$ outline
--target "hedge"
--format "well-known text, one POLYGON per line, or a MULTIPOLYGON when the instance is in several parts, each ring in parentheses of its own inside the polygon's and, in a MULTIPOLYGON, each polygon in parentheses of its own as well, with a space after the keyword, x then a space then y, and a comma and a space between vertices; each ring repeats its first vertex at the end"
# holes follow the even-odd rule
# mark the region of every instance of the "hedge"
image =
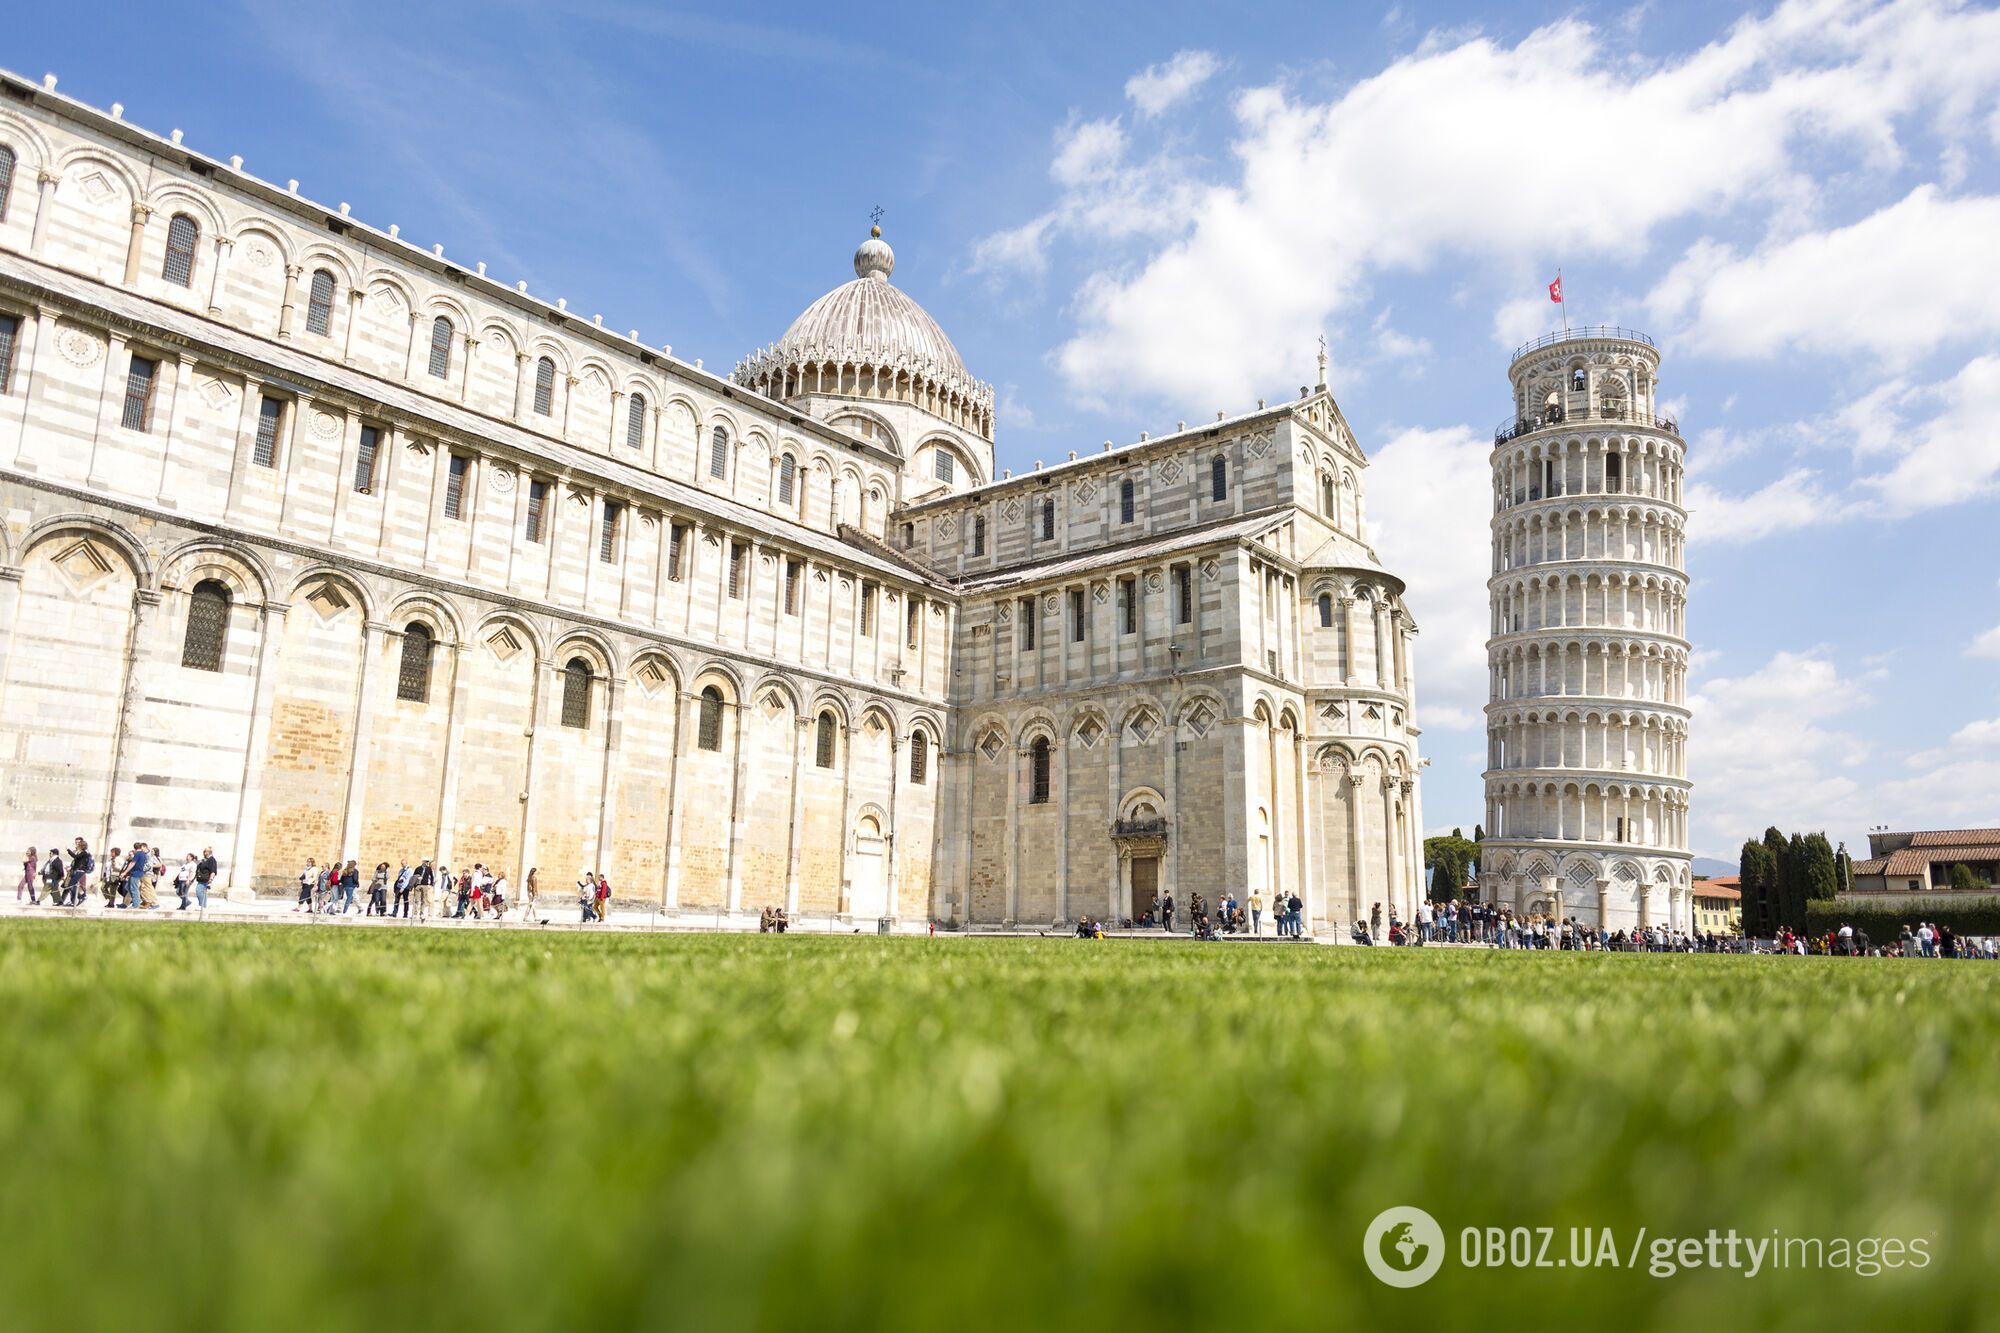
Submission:
POLYGON ((1903 926, 1925 921, 1948 927, 1960 935, 2000 935, 2000 896, 1956 897, 1915 895, 1905 899, 1873 895, 1866 898, 1838 898, 1830 900, 1808 900, 1805 933, 1809 936, 1823 935, 1845 923, 1866 932, 1872 945, 1885 946, 1896 941, 1903 926))

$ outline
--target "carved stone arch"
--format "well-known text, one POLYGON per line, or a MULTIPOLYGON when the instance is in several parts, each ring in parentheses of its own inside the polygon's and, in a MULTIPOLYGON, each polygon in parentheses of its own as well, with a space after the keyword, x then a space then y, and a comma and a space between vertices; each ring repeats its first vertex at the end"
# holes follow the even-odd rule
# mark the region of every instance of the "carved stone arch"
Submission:
MULTIPOLYGON (((252 238, 260 238, 270 243, 280 268, 289 267, 294 261, 296 247, 288 234, 273 221, 260 215, 252 214, 241 218, 225 231, 221 230, 204 232, 207 236, 223 235, 247 257, 247 246, 252 238)), ((157 214, 175 211, 162 192, 162 201, 154 204, 157 214)))
POLYGON ((879 721, 885 730, 892 749, 901 743, 902 734, 892 709, 885 703, 879 700, 869 699, 861 706, 856 723, 857 727, 864 730, 871 719, 879 721))
POLYGON ((66 533, 75 533, 106 541, 125 559, 139 590, 156 589, 158 574, 148 554, 138 541, 123 529, 87 514, 71 512, 50 517, 33 525, 22 544, 23 561, 48 538, 66 533))
POLYGON ((1352 769, 1356 761, 1356 756, 1347 746, 1337 743, 1331 743, 1320 745, 1315 756, 1315 761, 1320 770, 1345 772, 1352 769))
POLYGON ((137 202, 145 196, 138 177, 123 163, 94 145, 83 144, 62 153, 56 171, 65 179, 81 167, 100 171, 112 178, 123 189, 127 202, 137 202))
POLYGON ((729 409, 720 405, 712 405, 703 412, 697 412, 697 420, 700 424, 700 441, 705 447, 712 436, 713 429, 719 426, 724 429, 732 448, 740 445, 744 430, 736 415, 729 409))
POLYGON ((351 606, 364 624, 374 619, 378 599, 373 588, 342 568, 321 562, 307 568, 292 579, 285 600, 289 605, 308 604, 327 620, 342 614, 351 606))
POLYGON ((422 298, 413 309, 419 309, 424 317, 432 319, 441 314, 450 319, 455 333, 463 335, 471 332, 476 321, 469 307, 459 297, 443 292, 432 292, 422 298))
POLYGON ((781 702, 784 709, 795 719, 806 717, 805 700, 795 682, 783 674, 772 672, 766 672, 756 678, 755 682, 746 690, 746 697, 761 706, 768 697, 774 696, 781 702))
POLYGON ((1062 733, 1053 714, 1046 709, 1038 708, 1028 714, 1021 722, 1015 735, 1015 744, 1017 748, 1025 750, 1039 737, 1046 738, 1055 746, 1061 746, 1062 733))
POLYGON ((645 694, 658 694, 670 699, 678 692, 682 674, 679 664, 669 650, 656 645, 647 645, 634 653, 628 671, 628 679, 645 694))
POLYGON ((1121 820, 1164 817, 1168 809, 1168 805, 1163 795, 1152 786, 1140 786, 1128 790, 1120 799, 1117 818, 1121 820), (1142 812, 1142 807, 1150 807, 1150 815, 1142 812))
POLYGON ((721 691, 725 704, 732 705, 747 697, 742 677, 733 666, 721 659, 708 659, 691 675, 687 689, 692 694, 698 694, 709 685, 714 685, 721 691))
POLYGON ((1288 701, 1281 708, 1278 715, 1277 724, 1280 730, 1287 731, 1297 734, 1301 729, 1301 721, 1297 711, 1288 701))
POLYGON ((464 616, 449 599, 427 590, 418 589, 405 592, 395 597, 383 619, 398 633, 410 620, 421 620, 429 625, 438 643, 455 647, 463 642, 464 616))
POLYGON ((311 241, 300 247, 296 262, 309 274, 315 269, 326 268, 332 271, 339 286, 351 289, 357 284, 358 273, 352 257, 338 247, 319 241, 311 241))
POLYGON ((205 578, 216 578, 227 586, 238 604, 261 605, 269 599, 277 581, 265 561, 253 549, 218 538, 198 537, 179 544, 161 559, 159 587, 164 591, 192 585, 205 578))
POLYGON ((622 677, 624 667, 607 636, 593 629, 582 627, 573 627, 559 635, 552 646, 551 659, 560 670, 572 657, 583 656, 591 660, 592 676, 599 678, 622 677))
POLYGON ((612 379, 615 389, 629 397, 635 393, 643 395, 650 407, 662 406, 664 388, 650 375, 642 371, 628 369, 612 379))
POLYGON ((16 181, 34 179, 34 172, 50 165, 54 155, 51 145, 38 126, 8 109, 0 108, 0 142, 14 149, 16 156, 16 181))
POLYGON ((414 312, 420 309, 420 303, 411 284, 399 274, 390 269, 378 267, 366 271, 358 285, 366 295, 372 297, 378 289, 387 289, 394 293, 406 311, 414 312))
POLYGON ((489 316, 478 325, 477 336, 483 342, 497 344, 513 355, 520 356, 524 350, 523 337, 519 330, 505 320, 489 316))
POLYGON ((607 394, 620 383, 620 373, 605 357, 592 351, 585 351, 574 359, 571 373, 581 379, 593 371, 602 379, 607 394))

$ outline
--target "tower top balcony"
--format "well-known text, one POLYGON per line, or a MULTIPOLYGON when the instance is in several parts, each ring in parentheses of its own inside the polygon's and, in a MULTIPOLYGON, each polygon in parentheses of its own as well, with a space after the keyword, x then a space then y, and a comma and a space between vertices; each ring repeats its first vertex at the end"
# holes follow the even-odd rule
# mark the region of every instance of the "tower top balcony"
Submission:
POLYGON ((1593 423, 1610 423, 1613 429, 1619 424, 1659 429, 1679 439, 1679 427, 1676 419, 1638 410, 1623 408, 1607 408, 1600 403, 1594 410, 1587 406, 1574 412, 1557 403, 1546 406, 1542 411, 1508 419, 1495 428, 1494 447, 1544 428, 1588 429, 1593 423))
POLYGON ((1638 343, 1657 352, 1657 345, 1649 335, 1639 331, 1616 326, 1597 325, 1554 331, 1518 346, 1510 358, 1510 362, 1517 361, 1524 356, 1557 344, 1575 341, 1603 341, 1612 340, 1638 343))

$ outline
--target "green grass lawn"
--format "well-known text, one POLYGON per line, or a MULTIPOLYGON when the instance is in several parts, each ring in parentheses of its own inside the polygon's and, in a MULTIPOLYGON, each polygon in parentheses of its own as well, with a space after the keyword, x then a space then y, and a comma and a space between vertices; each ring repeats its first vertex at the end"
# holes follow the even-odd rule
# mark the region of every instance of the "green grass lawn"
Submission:
POLYGON ((0 927, 0 1329, 681 1327, 1126 1329, 1149 1326, 1535 1328, 1583 1322, 1682 1328, 1990 1325, 2000 1236, 1999 968, 1968 963, 1374 950, 1074 941, 566 935, 35 922, 0 927), (1929 1266, 1879 1275, 1464 1269, 1457 1260, 1460 1227, 1615 1227, 1619 1238, 1737 1232, 1928 1239, 1929 1266), (1394 1204, 1425 1206, 1443 1225, 1452 1258, 1426 1287, 1392 1291, 1362 1266, 1363 1227, 1394 1204))

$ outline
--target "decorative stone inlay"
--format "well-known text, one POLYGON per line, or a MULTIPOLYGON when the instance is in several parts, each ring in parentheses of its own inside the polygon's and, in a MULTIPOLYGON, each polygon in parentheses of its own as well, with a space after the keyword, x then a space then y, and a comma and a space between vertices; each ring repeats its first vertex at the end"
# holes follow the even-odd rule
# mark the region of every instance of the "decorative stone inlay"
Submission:
POLYGON ((322 581, 306 594, 304 601, 322 621, 329 622, 341 616, 351 605, 346 596, 334 583, 322 581))
POLYGON ((107 176, 101 172, 93 171, 80 178, 79 186, 87 201, 93 205, 100 205, 106 202, 116 194, 116 188, 107 176))
POLYGON ((92 586, 111 572, 111 562, 95 544, 87 539, 78 539, 54 558, 53 565, 80 591, 92 586))
POLYGON ((516 484, 516 474, 513 470, 506 468, 496 468, 491 476, 490 482, 495 493, 506 494, 513 492, 516 484))
POLYGON ((1176 484, 1181 480, 1183 473, 1182 467, 1178 460, 1168 459, 1160 469, 1163 480, 1170 484, 1176 484))
POLYGON ((1147 575, 1146 582, 1147 592, 1158 593, 1162 591, 1164 586, 1164 581, 1161 574, 1157 571, 1152 571, 1147 575))
POLYGON ((1205 736, 1210 725, 1214 719, 1214 713, 1205 702, 1198 702, 1186 713, 1185 722, 1198 738, 1205 736))
POLYGON ((497 659, 503 662, 509 660, 522 650, 522 642, 511 629, 503 626, 486 639, 487 645, 497 659))
POLYGON ((227 407, 234 401, 235 393, 229 385, 218 379, 205 379, 198 384, 197 391, 201 398, 210 409, 219 411, 227 407))
POLYGON ((1022 512, 1022 505, 1018 498, 1011 498, 1002 505, 1002 517, 1011 522, 1020 520, 1022 512))
POLYGON ((1096 605, 1104 605, 1109 599, 1109 588, 1107 584, 1100 582, 1093 587, 1093 599, 1096 605))
POLYGON ((997 758, 1004 746, 1004 742, 998 731, 989 731, 979 744, 980 751, 989 761, 997 758))
POLYGON ((311 423, 311 432, 314 437, 323 440, 333 439, 338 433, 340 428, 340 419, 325 411, 314 411, 311 423))
POLYGON ((382 285, 374 289, 369 295, 369 303, 377 314, 384 317, 389 317, 402 312, 405 308, 402 297, 393 287, 382 285))
POLYGON ((958 531, 958 523, 955 516, 948 514, 940 518, 938 525, 938 530, 941 537, 947 540, 952 540, 956 538, 958 531))
POLYGON ((997 624, 1007 624, 1011 622, 1011 609, 1009 604, 1004 601, 996 605, 994 618, 997 624))
POLYGON ((1103 733, 1103 729, 1094 718, 1086 718, 1077 729, 1076 736, 1086 748, 1093 748, 1103 733))
POLYGON ((260 238, 251 241, 246 251, 247 262, 253 266, 263 268, 271 266, 276 258, 276 252, 268 242, 260 238))
POLYGON ((1059 599, 1054 593, 1046 595, 1043 607, 1044 613, 1052 615, 1059 611, 1059 599))
POLYGON ((58 350, 64 359, 79 367, 86 367, 96 363, 103 351, 103 344, 97 336, 85 330, 74 328, 64 328, 59 332, 56 340, 58 350))
POLYGON ((1201 570, 1204 580, 1214 582, 1219 576, 1219 567, 1218 562, 1211 558, 1206 560, 1202 563, 1201 570))
POLYGON ((1088 478, 1078 481, 1073 491, 1077 500, 1084 503, 1090 502, 1095 494, 1095 488, 1092 482, 1088 478))

